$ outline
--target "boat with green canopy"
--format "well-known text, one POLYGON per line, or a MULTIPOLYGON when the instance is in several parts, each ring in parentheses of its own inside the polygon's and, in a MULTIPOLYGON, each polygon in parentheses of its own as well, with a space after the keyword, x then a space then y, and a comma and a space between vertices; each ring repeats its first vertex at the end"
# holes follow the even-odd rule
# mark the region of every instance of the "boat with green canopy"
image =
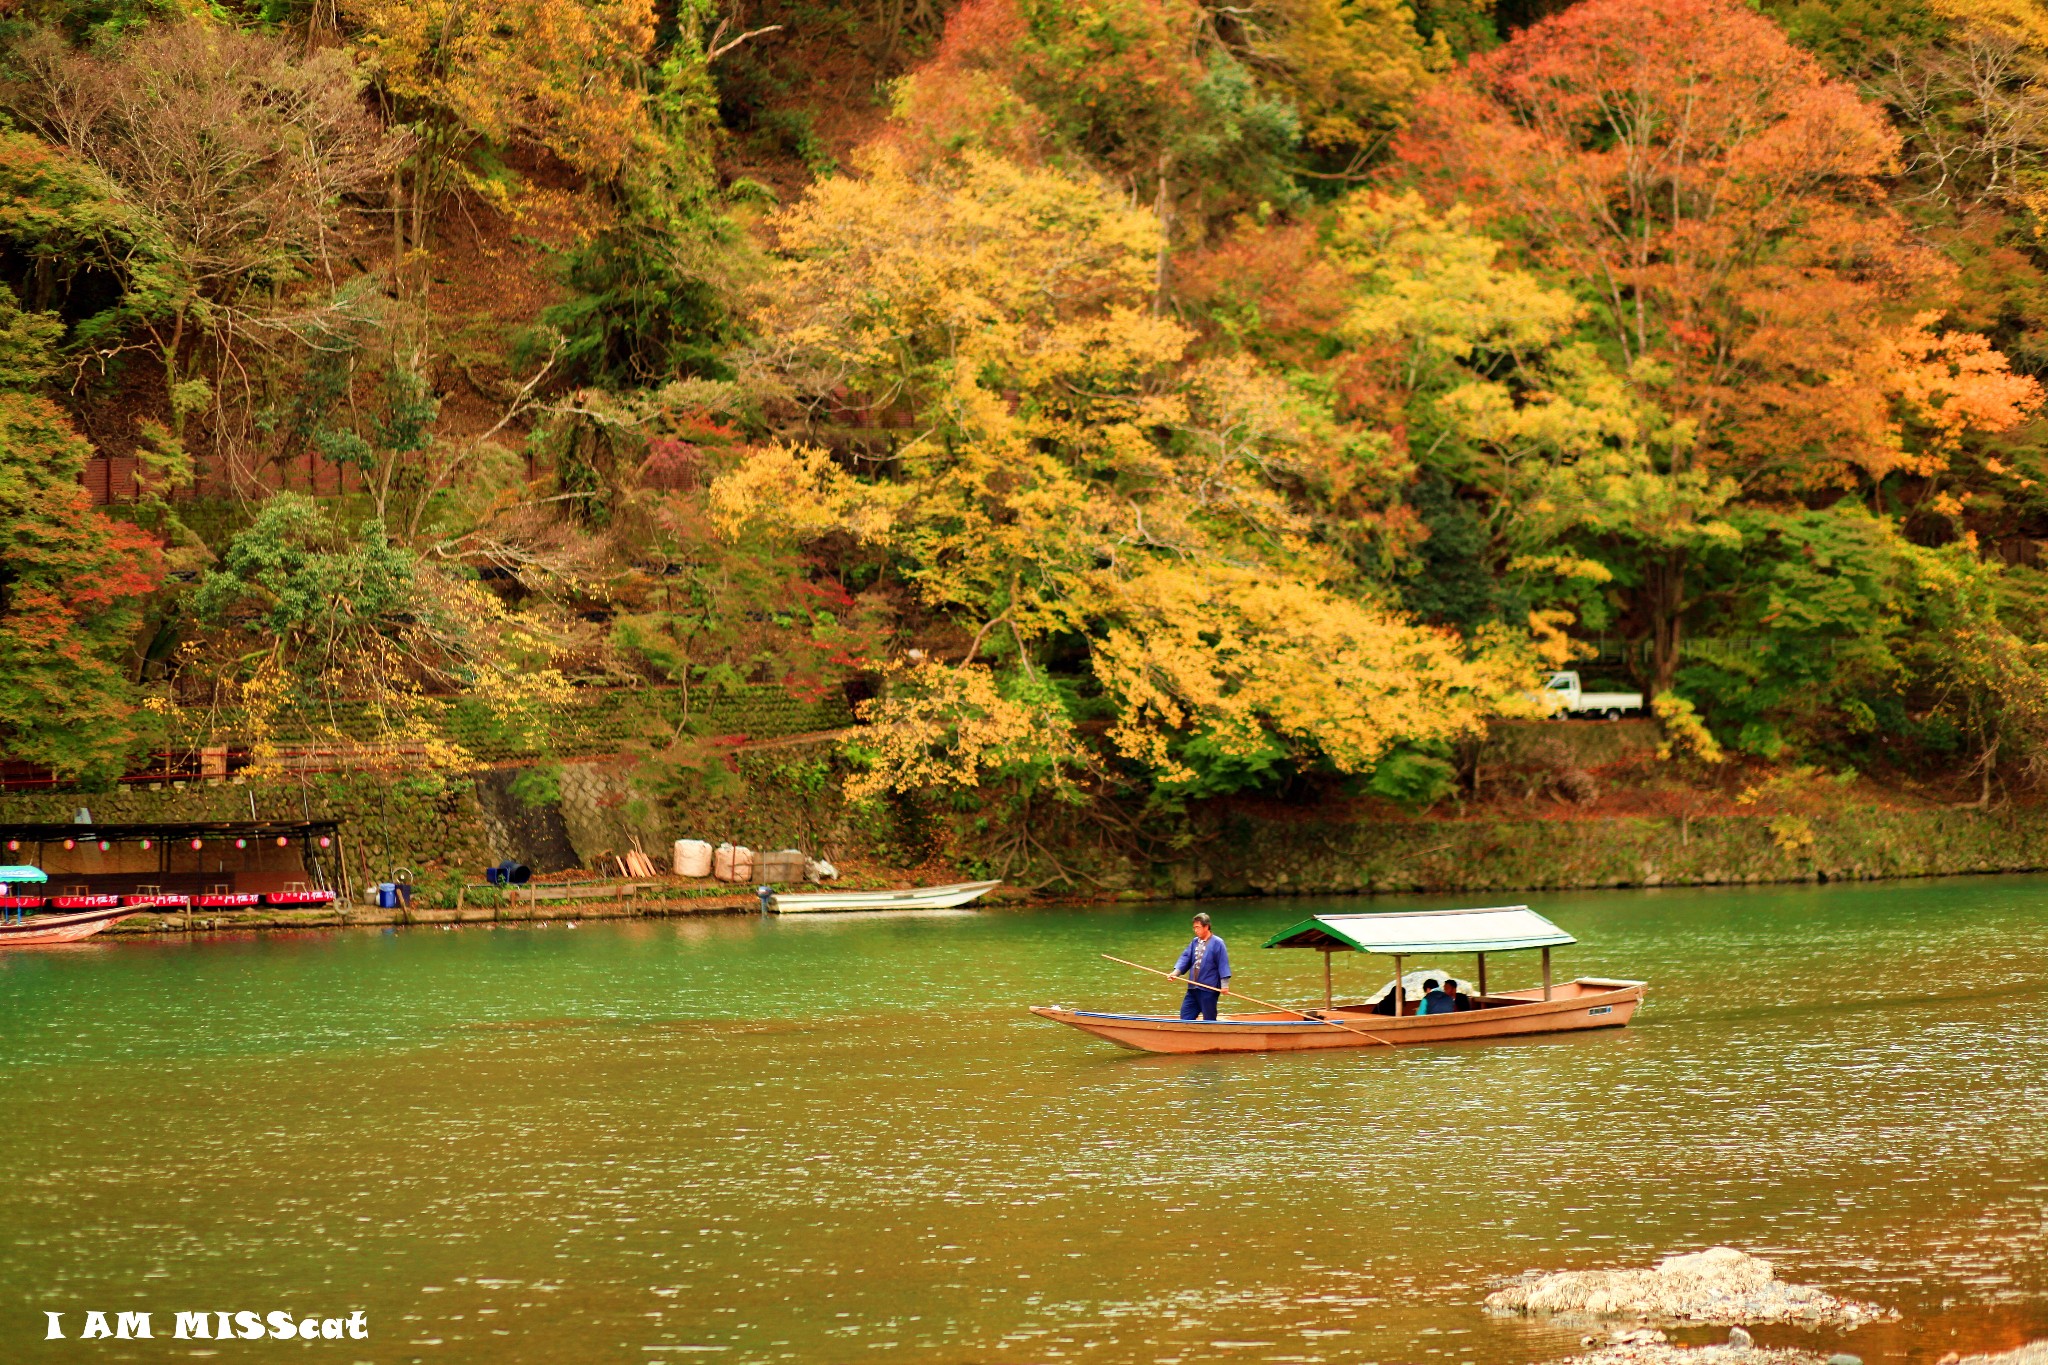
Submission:
POLYGON ((1324 954, 1324 999, 1320 1007, 1287 1008, 1227 992, 1266 1008, 1205 1021, 1158 1015, 1118 1014, 1050 1006, 1032 1007, 1034 1013, 1129 1048, 1153 1053, 1256 1052, 1454 1042, 1625 1027, 1644 997, 1646 982, 1585 976, 1563 984, 1552 981, 1551 950, 1577 942, 1570 934, 1525 905, 1436 911, 1314 915, 1273 935, 1263 947, 1317 950, 1324 954), (1364 1001, 1340 1004, 1334 999, 1334 956, 1343 951, 1393 958, 1393 980, 1364 1001), (1508 990, 1489 990, 1487 957, 1492 954, 1533 951, 1541 954, 1541 984, 1508 990), (1448 1008, 1426 1010, 1414 987, 1426 978, 1450 985, 1431 1000, 1448 1008), (1472 977, 1459 978, 1439 961, 1452 956, 1474 958, 1472 977), (1426 959, 1426 965, 1405 971, 1410 959, 1426 959))
POLYGON ((120 920, 143 912, 139 908, 119 906, 119 897, 105 897, 111 905, 90 907, 74 913, 28 915, 28 911, 45 906, 45 897, 16 894, 14 888, 22 884, 41 885, 49 880, 43 869, 28 865, 0 865, 0 948, 43 946, 73 942, 100 932, 120 920))

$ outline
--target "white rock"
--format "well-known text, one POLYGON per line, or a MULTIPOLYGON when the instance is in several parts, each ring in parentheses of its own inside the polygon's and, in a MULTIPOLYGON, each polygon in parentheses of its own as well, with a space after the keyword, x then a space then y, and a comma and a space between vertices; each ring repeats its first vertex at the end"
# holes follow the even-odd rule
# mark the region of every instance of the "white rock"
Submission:
POLYGON ((2048 1339, 2042 1339, 2008 1352, 1996 1354, 1976 1355, 1961 1358, 1959 1365, 2048 1365, 2048 1339))
POLYGON ((1813 1286, 1779 1283, 1769 1263, 1726 1246, 1700 1252, 1670 1256, 1650 1270, 1571 1271, 1524 1278, 1489 1295, 1485 1303, 1490 1312, 1566 1316, 1631 1318, 1640 1321, 1736 1323, 1798 1320, 1803 1323, 1829 1322, 1852 1326, 1890 1314, 1875 1305, 1839 1299, 1813 1286))

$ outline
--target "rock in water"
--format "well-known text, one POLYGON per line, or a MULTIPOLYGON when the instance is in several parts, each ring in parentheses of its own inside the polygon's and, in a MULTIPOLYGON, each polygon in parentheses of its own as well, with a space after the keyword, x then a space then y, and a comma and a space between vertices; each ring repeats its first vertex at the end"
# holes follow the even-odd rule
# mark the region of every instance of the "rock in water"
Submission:
POLYGON ((1670 1256, 1650 1270, 1567 1271, 1547 1275, 1534 1272, 1488 1296, 1485 1307, 1496 1313, 1588 1317, 1618 1317, 1644 1321, 1727 1323, 1796 1321, 1802 1324, 1852 1327, 1897 1314, 1876 1305, 1838 1298, 1816 1287, 1778 1282, 1770 1263, 1730 1247, 1716 1247, 1702 1252, 1670 1256))
POLYGON ((2008 1352, 1996 1354, 1974 1355, 1961 1358, 1960 1365, 2048 1365, 2048 1339, 2042 1339, 2008 1352))
POLYGON ((1746 1350, 1754 1345, 1753 1336, 1741 1326, 1734 1326, 1730 1331, 1727 1343, 1731 1348, 1746 1350))
POLYGON ((1667 1343, 1655 1343, 1644 1345, 1617 1344, 1600 1351, 1570 1358, 1555 1365, 1822 1365, 1823 1358, 1815 1353, 1796 1350, 1720 1344, 1690 1348, 1667 1343))

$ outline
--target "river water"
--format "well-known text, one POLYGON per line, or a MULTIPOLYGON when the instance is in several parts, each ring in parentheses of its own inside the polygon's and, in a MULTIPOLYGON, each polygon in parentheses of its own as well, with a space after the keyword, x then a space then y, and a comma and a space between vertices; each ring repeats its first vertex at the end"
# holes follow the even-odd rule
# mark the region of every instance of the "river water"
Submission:
MULTIPOLYGON (((8 1176, 0 1208, 0 1360, 276 1359, 286 1349, 336 1361, 521 1362, 1295 1362, 1507 1365, 1576 1350, 1576 1331, 1485 1317, 1476 1304, 1494 1281, 1527 1268, 1612 1267, 1724 1242, 1773 1257, 1783 1274, 1898 1307, 1902 1321, 1808 1342, 1909 1362, 2048 1335, 2048 879, 2012 878, 1844 887, 1555 894, 1530 898, 1582 940, 1557 954, 1558 973, 1645 977, 1649 1001, 1630 1029, 1547 1042, 1236 1058, 1140 1058, 1026 1014, 1027 1003, 1170 1008, 1173 988, 1099 960, 1102 951, 1167 965, 1185 938, 1188 907, 348 932, 104 943, 0 957, 7 1035, 0 1087, 8 1176), (172 1313, 281 1310, 304 1316, 366 1311, 370 1338, 308 1346, 166 1341, 172 1313), (44 1341, 45 1311, 62 1311, 70 1334, 89 1311, 152 1310, 156 1341, 44 1341)), ((1416 899, 1210 904, 1245 989, 1268 998, 1319 998, 1320 955, 1257 950, 1267 934, 1315 910, 1438 907, 1416 899)), ((1535 959, 1491 958, 1497 985, 1529 984, 1535 959)), ((1356 958, 1339 961, 1339 994, 1383 981, 1356 958)))

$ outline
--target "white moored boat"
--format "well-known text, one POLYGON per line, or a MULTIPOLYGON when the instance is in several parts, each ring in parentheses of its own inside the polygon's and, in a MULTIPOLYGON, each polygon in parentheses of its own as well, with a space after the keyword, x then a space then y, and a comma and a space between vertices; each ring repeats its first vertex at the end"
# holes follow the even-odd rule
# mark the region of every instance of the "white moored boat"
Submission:
POLYGON ((841 891, 795 893, 773 893, 767 898, 769 908, 783 914, 835 911, 877 911, 947 909, 966 905, 1001 884, 999 879, 930 887, 863 892, 841 891))

